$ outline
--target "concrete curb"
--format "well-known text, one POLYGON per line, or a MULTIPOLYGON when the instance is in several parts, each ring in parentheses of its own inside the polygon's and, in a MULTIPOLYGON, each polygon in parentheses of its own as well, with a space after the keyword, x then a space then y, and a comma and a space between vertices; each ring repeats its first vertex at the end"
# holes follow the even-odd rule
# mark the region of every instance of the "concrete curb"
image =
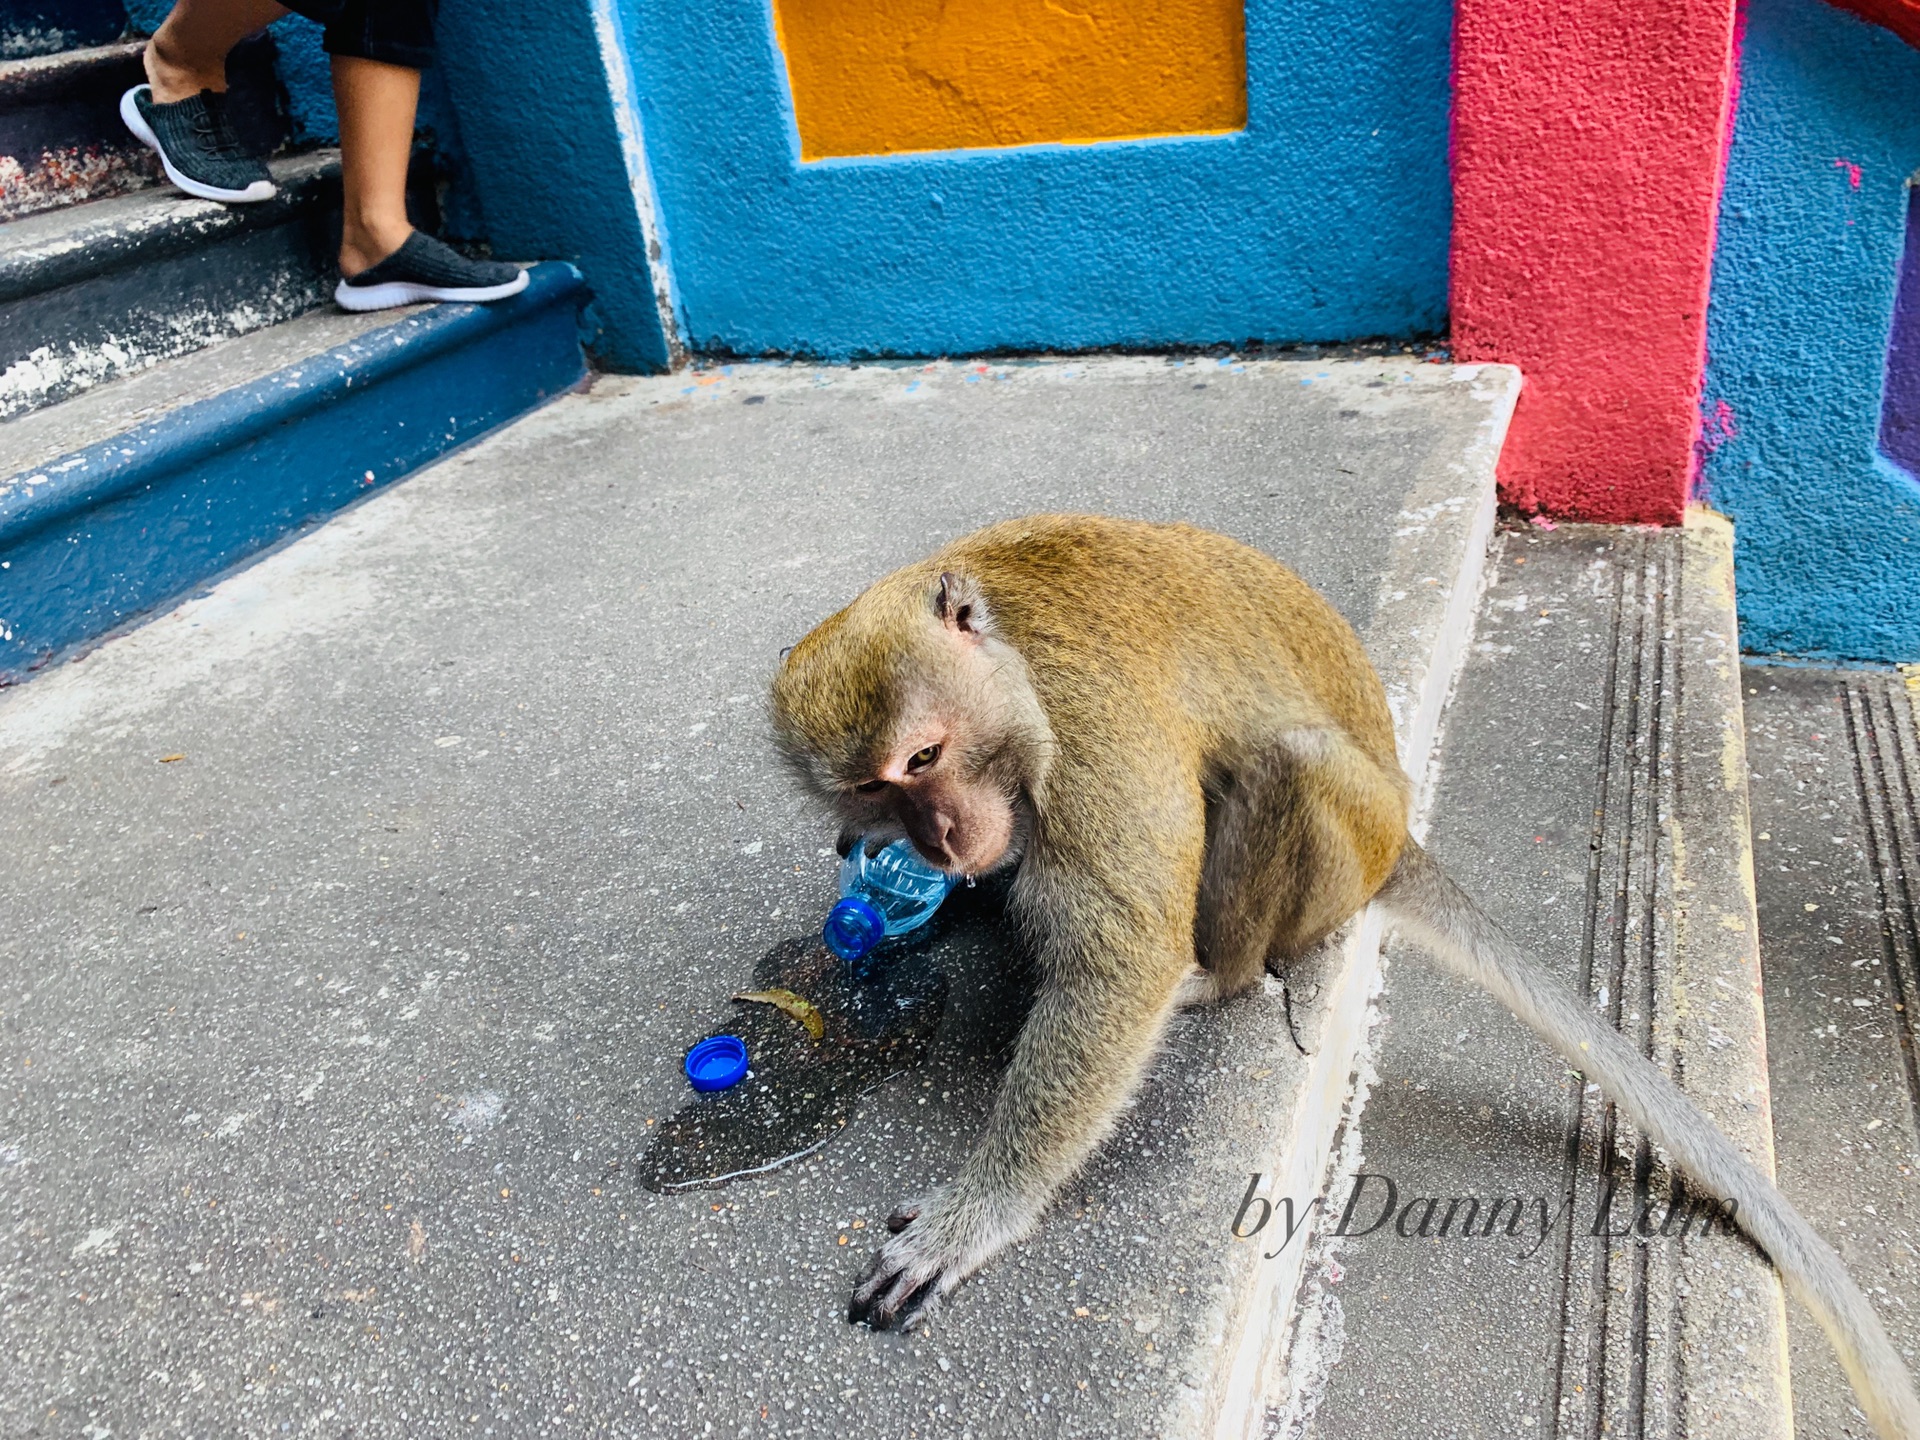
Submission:
POLYGON ((20 680, 58 653, 148 611, 281 537, 477 437, 578 383, 585 373, 576 316, 588 293, 577 271, 565 264, 545 264, 522 295, 493 306, 442 306, 414 314, 366 335, 0 482, 0 684, 20 680))
MULTIPOLYGON (((1467 367, 1494 402, 1474 449, 1450 465, 1402 510, 1370 633, 1395 637, 1394 653, 1374 655, 1396 720, 1403 765, 1416 781, 1416 813, 1424 810, 1430 790, 1428 776, 1444 707, 1470 640, 1495 513, 1497 461, 1522 383, 1512 366, 1467 367), (1470 515, 1463 544, 1456 520, 1463 511, 1470 515)), ((1264 1428, 1264 1398, 1283 1374, 1306 1245, 1289 1246, 1276 1260, 1262 1261, 1256 1245, 1231 1257, 1239 1276, 1212 1328, 1222 1337, 1212 1378, 1189 1412, 1170 1419, 1168 1434, 1254 1439, 1264 1428)), ((1285 1146, 1254 1167, 1271 1176, 1275 1196, 1312 1193, 1325 1170, 1348 1107, 1353 1071, 1365 1035, 1370 1001, 1378 986, 1382 932, 1378 917, 1369 912, 1348 938, 1331 971, 1319 1032, 1285 1146)))
MULTIPOLYGON (((1656 1015, 1656 1056, 1765 1175, 1776 1173, 1742 695, 1732 522, 1710 510, 1691 508, 1681 538, 1680 580, 1675 617, 1682 680, 1675 738, 1674 806, 1668 828, 1674 900, 1670 1015, 1656 1015)), ((1672 1279, 1679 1292, 1677 1332, 1667 1343, 1712 1362, 1687 1365, 1688 1391, 1673 1400, 1687 1436, 1733 1440, 1791 1439, 1793 1422, 1784 1292, 1775 1271, 1750 1250, 1738 1282, 1726 1273, 1731 1246, 1689 1242, 1678 1250, 1672 1279)))

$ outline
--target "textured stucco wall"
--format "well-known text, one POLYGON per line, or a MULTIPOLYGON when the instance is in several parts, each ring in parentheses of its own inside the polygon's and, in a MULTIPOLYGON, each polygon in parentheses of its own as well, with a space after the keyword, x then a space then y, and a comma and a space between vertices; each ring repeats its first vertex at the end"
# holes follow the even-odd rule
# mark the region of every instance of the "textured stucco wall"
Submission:
POLYGON ((773 0, 776 29, 788 70, 803 158, 1229 131, 1243 126, 1246 112, 1243 0, 923 0, 773 0))
POLYGON ((1750 650, 1855 659, 1920 661, 1920 486, 1878 450, 1884 372, 1909 203, 1908 179, 1920 165, 1920 53, 1891 34, 1813 0, 1750 0, 1738 119, 1727 174, 1712 297, 1701 482, 1713 503, 1735 516, 1743 644, 1750 650))
POLYGON ((616 369, 655 370, 667 367, 670 351, 656 303, 647 236, 628 166, 621 125, 596 33, 594 0, 549 0, 533 5, 501 0, 443 0, 437 33, 440 58, 494 252, 506 257, 564 259, 580 268, 596 297, 588 313, 588 343, 600 363, 616 369))
POLYGON ((1514 362, 1527 378, 1500 463, 1503 496, 1525 510, 1598 521, 1680 522, 1690 482, 1718 185, 1725 145, 1735 37, 1735 0, 1588 0, 1460 0, 1456 25, 1455 202, 1452 266, 1453 338, 1459 359, 1514 362))
POLYGON ((1273 0, 1247 9, 1247 128, 1232 135, 802 162, 768 0, 623 0, 651 162, 686 335, 693 345, 744 353, 909 354, 1243 340, 1328 340, 1438 332, 1446 321, 1448 0, 1273 0))

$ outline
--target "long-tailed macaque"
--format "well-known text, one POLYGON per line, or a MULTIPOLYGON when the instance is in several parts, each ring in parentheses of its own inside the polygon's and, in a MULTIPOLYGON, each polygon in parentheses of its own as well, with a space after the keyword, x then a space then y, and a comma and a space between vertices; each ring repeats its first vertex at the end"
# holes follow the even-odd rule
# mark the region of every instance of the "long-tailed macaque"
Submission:
POLYGON ((1292 571, 1247 546, 1194 528, 1078 516, 1041 516, 994 525, 882 579, 794 646, 772 685, 777 744, 805 784, 837 811, 846 843, 906 836, 932 864, 970 876, 1015 866, 1009 905, 1035 949, 1041 980, 981 1139, 950 1181, 903 1207, 853 1294, 849 1318, 879 1327, 912 1323, 999 1250, 1030 1232, 1054 1193, 1101 1141, 1147 1068, 1169 1014, 1179 1005, 1238 994, 1320 941, 1371 902, 1445 964, 1484 987, 1618 1103, 1700 1189, 1736 1203, 1737 1219, 1825 1328, 1871 1420, 1884 1440, 1920 1440, 1920 1407, 1900 1356, 1836 1254, 1690 1100, 1583 1000, 1531 963, 1408 835, 1409 795, 1382 686, 1350 626, 1292 571))

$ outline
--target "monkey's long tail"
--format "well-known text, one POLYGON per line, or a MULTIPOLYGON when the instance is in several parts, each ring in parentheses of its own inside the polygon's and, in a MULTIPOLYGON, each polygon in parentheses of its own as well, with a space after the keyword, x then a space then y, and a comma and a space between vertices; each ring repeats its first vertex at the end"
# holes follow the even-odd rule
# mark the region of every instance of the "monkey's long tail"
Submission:
POLYGON ((1421 848, 1410 840, 1378 900, 1400 927, 1458 973, 1483 987, 1613 1098, 1700 1188, 1736 1203, 1736 1220, 1770 1258, 1792 1292, 1824 1327, 1863 1407, 1881 1440, 1920 1440, 1920 1406, 1909 1373, 1879 1319, 1832 1249, 1702 1111, 1591 1007, 1527 957, 1421 848))

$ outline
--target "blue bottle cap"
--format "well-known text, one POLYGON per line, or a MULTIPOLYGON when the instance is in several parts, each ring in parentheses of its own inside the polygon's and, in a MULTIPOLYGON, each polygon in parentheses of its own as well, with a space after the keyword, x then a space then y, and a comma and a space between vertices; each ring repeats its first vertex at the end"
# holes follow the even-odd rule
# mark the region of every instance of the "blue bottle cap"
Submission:
POLYGON ((884 917, 871 903, 857 896, 847 896, 836 902, 830 910, 823 928, 823 939, 828 948, 841 959, 851 962, 862 958, 886 937, 886 923, 884 917))
POLYGON ((695 1091, 712 1092, 727 1089, 739 1082, 748 1071, 748 1053, 746 1045, 739 1037, 724 1034, 710 1037, 695 1044, 685 1055, 684 1070, 695 1091))

